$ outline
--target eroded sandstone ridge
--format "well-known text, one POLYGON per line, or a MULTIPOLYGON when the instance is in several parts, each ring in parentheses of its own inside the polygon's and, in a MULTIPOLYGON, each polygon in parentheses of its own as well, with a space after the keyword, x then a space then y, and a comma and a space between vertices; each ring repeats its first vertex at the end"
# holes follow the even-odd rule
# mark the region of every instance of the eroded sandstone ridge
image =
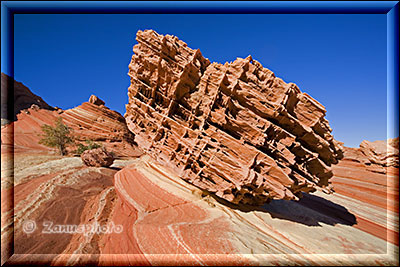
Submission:
POLYGON ((129 70, 131 84, 128 90, 129 102, 125 116, 128 127, 135 135, 135 141, 152 156, 161 162, 174 168, 179 174, 181 178, 204 190, 214 193, 218 196, 234 203, 261 204, 271 199, 296 199, 303 192, 311 192, 320 187, 330 192, 329 179, 332 175, 330 165, 336 163, 342 156, 341 146, 332 136, 328 121, 324 118, 326 111, 323 106, 292 83, 286 83, 249 56, 245 59, 238 58, 234 62, 225 64, 213 63, 203 57, 200 51, 191 49, 184 42, 173 36, 162 36, 151 30, 138 31, 129 70))
POLYGON ((362 164, 365 169, 377 173, 386 173, 388 167, 399 168, 399 151, 398 147, 399 141, 399 137, 391 139, 385 140, 380 140, 371 142, 366 140, 362 141, 358 148, 344 147, 344 160, 351 161, 362 164))
MULTIPOLYGON (((17 120, 3 127, 1 133, 2 146, 13 146, 16 153, 34 150, 48 150, 51 149, 38 143, 41 138, 42 131, 41 126, 45 124, 53 125, 57 118, 62 118, 64 123, 72 128, 76 143, 86 144, 85 141, 90 140, 100 144, 108 150, 114 152, 118 156, 125 157, 123 156, 135 157, 141 154, 134 142, 134 136, 128 129, 125 122, 125 118, 119 113, 106 107, 104 101, 93 95, 92 95, 89 100, 74 108, 65 110, 60 109, 52 110, 43 109, 34 105, 27 109, 22 110, 18 115, 17 120)), ((76 146, 71 145, 67 147, 68 152, 72 153, 76 150, 76 146)))
POLYGON ((384 167, 399 167, 399 137, 391 139, 385 140, 380 140, 372 142, 364 140, 360 145, 360 149, 363 154, 367 156, 368 160, 373 164, 380 165, 384 167))

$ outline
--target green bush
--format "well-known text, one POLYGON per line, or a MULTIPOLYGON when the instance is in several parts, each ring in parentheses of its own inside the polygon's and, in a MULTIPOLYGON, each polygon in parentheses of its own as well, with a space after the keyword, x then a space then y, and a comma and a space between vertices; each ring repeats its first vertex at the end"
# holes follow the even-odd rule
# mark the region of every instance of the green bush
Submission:
POLYGON ((78 144, 78 147, 76 151, 77 154, 81 155, 84 151, 93 149, 103 147, 100 144, 96 143, 92 140, 89 140, 89 139, 85 141, 87 144, 88 145, 78 144))
POLYGON ((51 147, 55 147, 59 149, 61 156, 65 155, 66 151, 66 146, 71 143, 73 143, 72 129, 70 128, 62 122, 62 118, 57 118, 56 122, 54 127, 46 124, 41 126, 43 133, 41 136, 43 137, 39 142, 39 144, 42 144, 51 147))

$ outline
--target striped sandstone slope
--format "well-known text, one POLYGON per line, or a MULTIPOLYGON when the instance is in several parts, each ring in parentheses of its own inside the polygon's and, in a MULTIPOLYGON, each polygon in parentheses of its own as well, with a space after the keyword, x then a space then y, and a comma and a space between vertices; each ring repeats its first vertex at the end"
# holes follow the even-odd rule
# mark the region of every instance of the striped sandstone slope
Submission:
MULTIPOLYGON (((389 236, 398 231, 398 223, 386 218, 386 210, 369 203, 336 193, 327 195, 319 191, 312 195, 305 194, 300 201, 275 200, 258 208, 245 205, 232 205, 222 199, 216 198, 187 183, 171 171, 155 162, 148 156, 143 156, 139 159, 128 161, 117 161, 113 169, 84 167, 78 158, 58 158, 18 170, 16 174, 18 182, 14 189, 15 199, 15 254, 9 263, 27 262, 58 265, 83 265, 87 264, 108 265, 283 265, 301 264, 306 265, 396 265, 398 261, 398 244, 389 236), (62 224, 88 224, 96 222, 102 225, 112 222, 123 227, 122 233, 88 234, 39 234, 44 220, 62 224), (21 231, 22 223, 31 219, 37 223, 39 229, 30 235, 21 231), (120 168, 130 164, 116 173, 115 168, 120 168)), ((10 236, 9 228, 2 228, 2 240, 10 236)), ((2 209, 2 214, 12 213, 2 209)))
POLYGON ((244 205, 231 205, 222 199, 214 198, 182 180, 177 176, 145 156, 116 174, 114 184, 118 199, 118 208, 114 211, 113 220, 125 221, 126 231, 124 235, 111 235, 105 237, 106 253, 116 254, 113 260, 107 255, 100 256, 100 260, 109 264, 126 263, 129 257, 124 253, 143 253, 150 264, 155 265, 164 263, 184 265, 189 264, 199 265, 206 264, 305 264, 309 265, 364 264, 395 264, 398 251, 398 242, 394 237, 398 232, 398 223, 393 221, 393 217, 386 218, 386 210, 368 203, 337 194, 327 195, 318 191, 313 195, 305 194, 301 201, 274 200, 260 208, 244 205))
POLYGON ((131 84, 128 90, 129 102, 125 116, 128 127, 135 135, 135 139, 138 145, 160 162, 174 168, 181 178, 202 189, 209 191, 233 203, 261 204, 272 199, 298 199, 302 192, 312 192, 321 187, 329 192, 329 180, 332 175, 330 166, 338 161, 342 155, 340 144, 334 140, 328 122, 324 117, 326 112, 323 106, 292 83, 287 84, 250 57, 223 64, 211 63, 197 50, 191 49, 176 37, 168 35, 160 35, 151 30, 137 32, 137 41, 129 68, 131 84))
MULTIPOLYGON (((53 125, 55 120, 60 117, 62 118, 64 123, 72 128, 78 142, 84 142, 87 138, 103 144, 108 149, 113 152, 118 156, 137 156, 141 154, 134 144, 134 136, 127 128, 124 117, 117 112, 109 109, 101 102, 96 98, 92 96, 89 102, 85 102, 79 106, 65 111, 60 109, 53 111, 42 109, 35 107, 24 110, 18 115, 18 120, 2 128, 2 146, 9 146, 13 144, 15 152, 21 152, 33 150, 40 151, 48 151, 49 148, 39 144, 42 125, 47 124, 53 125)), ((70 151, 76 149, 73 147, 69 147, 70 151)))
MULTIPOLYGON (((12 251, 14 255, 9 262, 22 261, 26 264, 32 261, 38 263, 45 261, 49 262, 54 261, 58 254, 75 254, 84 253, 95 254, 100 252, 98 245, 98 235, 92 234, 86 235, 67 233, 59 233, 49 234, 43 233, 44 227, 43 222, 51 222, 55 225, 73 225, 98 223, 102 225, 106 224, 114 205, 115 195, 113 183, 113 176, 118 170, 107 168, 85 167, 80 158, 54 156, 56 155, 30 154, 15 154, 14 162, 15 166, 14 173, 15 187, 3 186, 3 182, 12 178, 7 176, 7 172, 2 169, 2 263, 8 258, 4 258, 12 251), (37 229, 31 233, 24 232, 24 223, 32 220, 36 223, 37 229), (8 245, 12 238, 12 250, 8 245), (39 256, 47 253, 47 257, 39 256), (12 199, 12 206, 8 205, 12 199)), ((118 159, 114 165, 117 169, 122 161, 118 159)), ((96 255, 90 258, 90 262, 96 261, 96 255)))
POLYGON ((391 144, 398 142, 398 138, 394 139, 389 139, 388 142, 382 141, 377 141, 373 142, 365 141, 361 143, 360 148, 349 148, 345 147, 344 152, 344 159, 332 168, 334 175, 332 179, 335 192, 376 206, 392 212, 398 213, 398 197, 399 191, 398 186, 399 168, 395 166, 399 159, 399 152, 391 144), (383 153, 388 145, 387 153, 383 153))

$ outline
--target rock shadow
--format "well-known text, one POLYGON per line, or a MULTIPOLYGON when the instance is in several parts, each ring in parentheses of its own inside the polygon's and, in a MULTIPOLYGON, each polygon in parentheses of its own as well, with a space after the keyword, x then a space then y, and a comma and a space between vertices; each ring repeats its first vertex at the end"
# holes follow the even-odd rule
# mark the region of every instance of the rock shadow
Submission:
POLYGON ((243 212, 259 211, 269 213, 271 217, 290 221, 303 224, 309 226, 323 226, 319 223, 327 224, 332 226, 339 224, 347 225, 351 226, 358 223, 357 222, 355 215, 351 213, 344 207, 331 201, 318 196, 305 193, 303 193, 303 197, 298 201, 282 200, 273 200, 261 206, 237 205, 231 203, 212 194, 210 195, 220 203, 233 209, 239 210, 243 212))
POLYGON ((124 167, 116 166, 111 166, 107 168, 114 170, 119 171, 124 167))

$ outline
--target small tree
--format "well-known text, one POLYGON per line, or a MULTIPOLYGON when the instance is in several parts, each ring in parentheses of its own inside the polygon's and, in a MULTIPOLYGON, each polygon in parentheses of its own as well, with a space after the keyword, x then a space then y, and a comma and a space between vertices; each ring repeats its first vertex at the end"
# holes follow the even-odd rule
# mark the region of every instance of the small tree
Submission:
POLYGON ((62 123, 62 118, 57 118, 56 122, 54 127, 51 126, 46 124, 41 126, 42 130, 44 134, 40 136, 44 137, 39 141, 39 144, 42 144, 51 147, 55 147, 59 149, 61 156, 65 155, 66 151, 66 145, 71 143, 73 142, 73 138, 71 134, 72 130, 71 128, 66 125, 62 123))

